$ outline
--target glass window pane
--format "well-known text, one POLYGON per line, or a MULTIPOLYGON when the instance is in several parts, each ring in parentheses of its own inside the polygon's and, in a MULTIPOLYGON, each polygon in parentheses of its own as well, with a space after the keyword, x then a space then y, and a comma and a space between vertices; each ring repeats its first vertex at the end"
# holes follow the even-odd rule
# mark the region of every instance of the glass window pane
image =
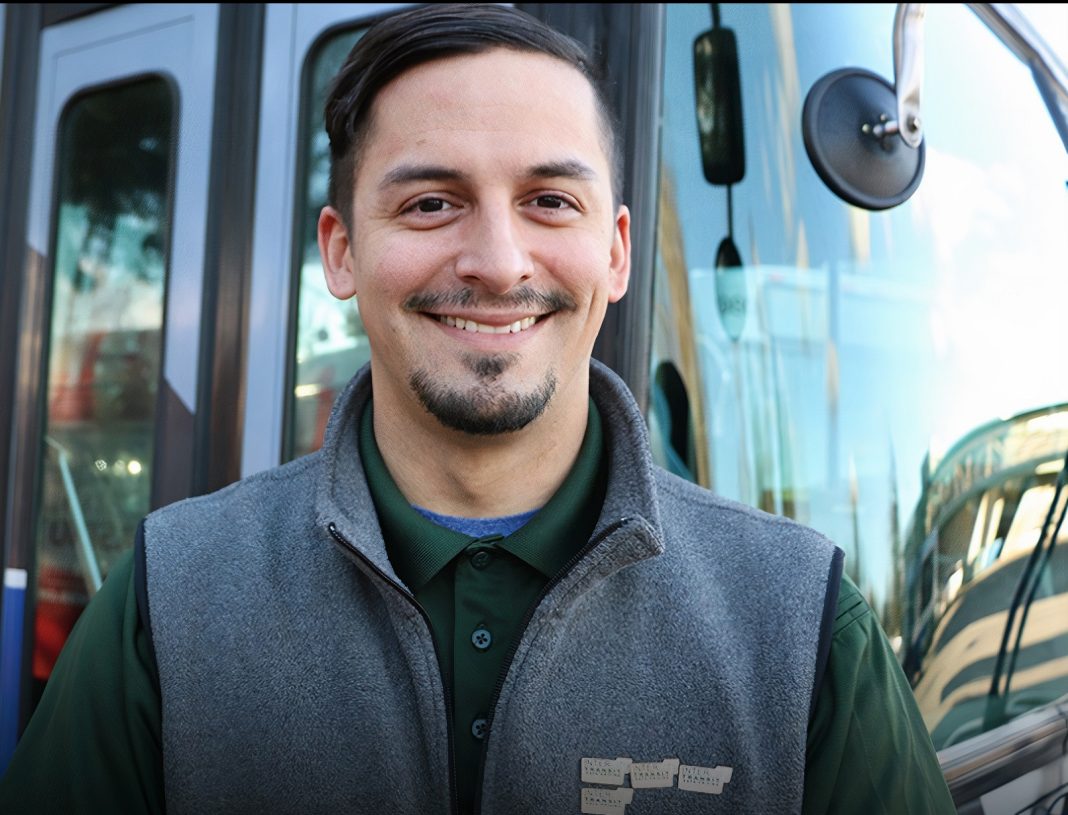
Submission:
POLYGON ((1025 574, 1068 442, 1064 432, 1068 386, 1055 361, 1068 340, 1062 305, 1068 301, 1068 198, 1064 193, 1068 158, 1030 73, 965 6, 929 5, 926 12, 923 114, 926 144, 926 176, 910 201, 887 211, 871 212, 848 205, 828 191, 809 162, 799 125, 806 93, 823 75, 843 67, 860 66, 893 80, 893 5, 719 4, 720 20, 737 38, 746 174, 730 187, 707 182, 702 169, 694 85, 694 41, 713 24, 708 5, 668 4, 650 425, 661 463, 694 476, 721 494, 813 525, 846 550, 847 570, 872 604, 906 668, 939 749, 1068 691, 1068 601, 1063 544, 1031 578, 1025 574), (1015 587, 1025 577, 1036 587, 1007 693, 1004 689, 1016 636, 1003 656, 998 701, 987 701, 1015 587), (717 264, 725 237, 730 236, 741 260, 717 264), (669 388, 660 373, 670 363, 683 381, 669 388))
POLYGON ((356 371, 371 357, 355 301, 337 301, 327 289, 317 242, 317 224, 320 211, 327 202, 329 171, 329 140, 323 128, 323 110, 330 81, 361 34, 359 30, 347 30, 333 35, 319 46, 309 61, 302 109, 304 117, 302 150, 305 172, 301 185, 301 203, 296 238, 298 246, 298 286, 292 390, 289 395, 287 408, 288 426, 284 446, 286 460, 315 451, 321 446, 326 423, 335 398, 356 371))
POLYGON ((118 555, 131 547, 138 522, 149 511, 155 410, 159 372, 169 224, 169 204, 176 105, 171 85, 158 77, 82 94, 66 108, 59 123, 50 339, 47 376, 47 400, 36 535, 37 571, 34 677, 45 681, 72 626, 118 555))

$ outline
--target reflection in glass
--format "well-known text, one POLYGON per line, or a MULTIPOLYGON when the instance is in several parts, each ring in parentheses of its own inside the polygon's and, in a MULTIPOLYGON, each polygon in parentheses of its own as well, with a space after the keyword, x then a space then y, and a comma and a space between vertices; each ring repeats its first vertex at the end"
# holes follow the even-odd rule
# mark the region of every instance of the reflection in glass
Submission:
POLYGON ((172 87, 162 79, 150 78, 81 95, 66 108, 59 125, 58 178, 45 434, 41 450, 43 465, 36 533, 38 583, 35 626, 34 678, 46 680, 73 624, 117 556, 131 546, 138 522, 149 511, 155 409, 159 371, 169 220, 168 210, 175 108, 172 87))
POLYGON ((1052 506, 1054 523, 1068 496, 1062 492, 1054 507, 1055 485, 1068 445, 1068 404, 996 422, 974 432, 953 447, 930 473, 931 461, 924 462, 923 490, 905 542, 905 596, 911 600, 903 612, 904 664, 937 748, 949 746, 1068 692, 1068 529, 1043 528, 1052 506), (1018 647, 1016 632, 1022 626, 1018 647))
POLYGON ((939 749, 1068 691, 1068 603, 1065 547, 1059 542, 1039 573, 1018 650, 1011 635, 996 702, 988 699, 1011 600, 1052 498, 1052 485, 1068 440, 1042 429, 1068 400, 1068 388, 1054 361, 1068 340, 1062 305, 1068 301, 1068 202, 1063 189, 1068 159, 1028 70, 964 6, 928 6, 924 114, 928 158, 924 181, 912 199, 895 209, 872 213, 848 206, 825 188, 806 158, 799 122, 805 93, 824 73, 856 65, 892 78, 893 5, 719 4, 720 19, 737 37, 747 162, 746 177, 730 191, 705 182, 696 121, 691 43, 713 24, 707 5, 668 5, 652 372, 651 427, 661 463, 678 466, 672 416, 689 415, 696 444, 694 476, 721 494, 814 526, 844 548, 848 572, 869 600, 902 660, 939 749), (742 265, 717 269, 717 246, 732 233, 742 265), (677 368, 683 387, 661 388, 657 375, 669 361, 677 368), (672 394, 689 394, 689 412, 672 403, 672 394), (990 127, 991 108, 1013 127, 990 127), (992 447, 972 444, 993 434, 992 447))
POLYGON ((327 420, 335 398, 359 367, 369 360, 369 349, 355 301, 337 301, 327 289, 317 242, 317 224, 320 211, 327 202, 329 171, 329 140, 323 128, 323 110, 329 83, 362 32, 349 30, 334 35, 319 47, 309 62, 310 68, 305 80, 303 157, 305 164, 305 176, 297 238, 299 249, 299 285, 295 340, 294 384, 287 411, 289 417, 284 458, 290 459, 315 451, 321 446, 327 420))

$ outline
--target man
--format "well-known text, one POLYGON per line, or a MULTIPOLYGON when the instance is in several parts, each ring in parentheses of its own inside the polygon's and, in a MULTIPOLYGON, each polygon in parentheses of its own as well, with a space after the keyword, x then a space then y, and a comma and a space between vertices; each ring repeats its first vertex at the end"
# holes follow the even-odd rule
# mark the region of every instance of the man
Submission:
POLYGON ((387 19, 364 35, 335 81, 325 113, 332 149, 331 203, 319 218, 319 240, 329 286, 339 298, 358 297, 372 360, 337 401, 321 452, 210 495, 164 508, 145 519, 132 560, 117 569, 78 625, 0 790, 4 811, 343 812, 453 813, 952 812, 952 804, 906 683, 867 606, 841 574, 841 553, 812 530, 717 498, 652 466, 642 417, 619 378, 589 360, 607 305, 625 295, 630 267, 629 213, 619 202, 619 144, 586 56, 576 44, 518 11, 495 6, 424 7, 387 19))

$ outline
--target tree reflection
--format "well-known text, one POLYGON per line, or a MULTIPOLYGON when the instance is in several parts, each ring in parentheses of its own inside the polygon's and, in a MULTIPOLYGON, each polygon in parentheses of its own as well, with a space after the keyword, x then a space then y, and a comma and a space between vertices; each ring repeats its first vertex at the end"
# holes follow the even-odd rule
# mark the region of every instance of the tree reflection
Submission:
MULTIPOLYGON (((165 238, 160 229, 166 215, 170 174, 171 135, 169 125, 173 121, 172 96, 163 79, 149 79, 76 98, 68 109, 69 124, 63 128, 60 154, 64 162, 60 195, 65 204, 85 207, 88 224, 84 245, 86 249, 101 240, 103 252, 87 251, 88 255, 106 254, 112 243, 117 219, 123 215, 132 215, 157 227, 143 239, 142 247, 162 256, 165 238)), ((135 271, 145 281, 163 270, 158 264, 145 264, 135 271)))

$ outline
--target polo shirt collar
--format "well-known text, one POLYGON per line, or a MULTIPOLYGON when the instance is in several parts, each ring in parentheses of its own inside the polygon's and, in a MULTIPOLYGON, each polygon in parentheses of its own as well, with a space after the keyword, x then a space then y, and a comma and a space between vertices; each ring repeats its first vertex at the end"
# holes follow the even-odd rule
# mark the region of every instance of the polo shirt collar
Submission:
POLYGON ((389 557, 398 576, 413 592, 417 592, 464 549, 476 540, 493 542, 550 578, 560 571, 586 543, 585 537, 576 540, 576 531, 581 530, 584 537, 592 529, 600 512, 604 494, 603 453, 603 436, 600 416, 591 398, 584 440, 572 469, 551 499, 527 524, 508 537, 472 538, 434 523, 412 508, 389 474, 374 437, 371 401, 367 402, 360 421, 359 450, 370 493, 375 505, 389 557))

